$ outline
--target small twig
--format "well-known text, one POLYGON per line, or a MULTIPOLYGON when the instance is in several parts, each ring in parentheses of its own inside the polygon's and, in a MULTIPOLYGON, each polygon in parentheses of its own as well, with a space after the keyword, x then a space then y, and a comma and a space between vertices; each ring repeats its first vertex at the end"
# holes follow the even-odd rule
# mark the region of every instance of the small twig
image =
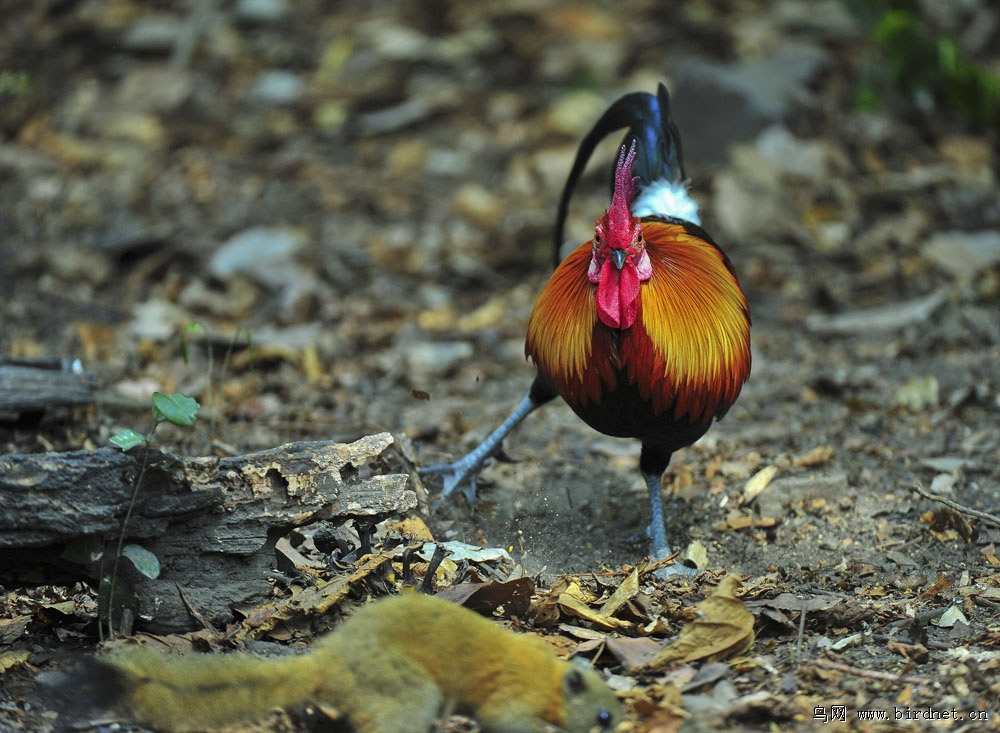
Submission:
POLYGON ((876 670, 868 670, 851 666, 840 662, 823 658, 811 659, 811 663, 824 667, 860 677, 895 682, 903 682, 907 684, 927 685, 931 685, 931 680, 924 678, 913 676, 903 676, 876 670))
POLYGON ((651 562, 643 568, 640 568, 640 575, 644 576, 654 572, 662 568, 670 567, 681 564, 677 561, 681 552, 676 551, 666 558, 651 562))
POLYGON ((801 658, 801 649, 804 638, 804 631, 807 612, 807 600, 803 597, 800 615, 800 619, 797 638, 794 650, 794 659, 798 662, 801 658))
POLYGON ((927 499, 943 504, 962 514, 970 516, 994 527, 1000 528, 1000 518, 994 516, 990 514, 976 510, 926 490, 918 482, 911 488, 917 493, 927 499))
POLYGON ((180 595, 182 601, 187 610, 195 621, 201 625, 204 629, 218 633, 218 630, 214 628, 211 623, 207 621, 190 600, 184 590, 179 584, 175 584, 180 595))
MULTIPOLYGON (((230 364, 236 345, 241 334, 245 333, 247 341, 249 360, 249 370, 251 375, 255 375, 253 355, 253 341, 251 332, 243 326, 239 326, 234 332, 226 350, 219 378, 220 383, 229 372, 230 364)), ((210 424, 210 434, 214 436, 219 432, 217 431, 219 416, 219 410, 213 412, 210 424)), ((211 383, 212 365, 212 357, 211 344, 209 344, 208 354, 209 356, 209 384, 211 383)), ((221 396, 221 385, 219 392, 221 396)))
POLYGON ((115 594, 118 576, 119 563, 123 548, 127 529, 148 464, 151 441, 159 422, 154 422, 153 426, 145 440, 144 445, 143 459, 138 476, 134 483, 129 503, 122 521, 121 530, 118 540, 115 557, 113 562, 108 597, 108 632, 110 640, 114 638, 114 626, 113 621, 115 594))
MULTIPOLYGON (((871 639, 875 641, 886 642, 893 641, 906 644, 918 644, 922 643, 904 636, 898 636, 887 634, 872 634, 871 639)), ((921 644, 929 649, 941 651, 947 651, 953 648, 953 645, 942 642, 927 640, 921 644)))

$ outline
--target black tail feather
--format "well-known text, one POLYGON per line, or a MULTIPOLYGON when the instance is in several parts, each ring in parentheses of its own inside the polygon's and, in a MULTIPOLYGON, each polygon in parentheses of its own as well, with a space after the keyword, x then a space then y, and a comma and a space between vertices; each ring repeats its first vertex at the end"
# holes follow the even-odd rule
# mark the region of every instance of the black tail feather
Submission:
MULTIPOLYGON (((674 183, 685 180, 681 144, 678 131, 671 117, 669 95, 665 86, 660 82, 656 95, 640 92, 626 94, 613 103, 584 138, 580 145, 560 199, 554 231, 555 265, 559 263, 565 221, 572 192, 594 149, 609 133, 625 127, 629 128, 622 143, 627 149, 634 139, 636 143, 636 156, 633 166, 633 173, 639 180, 639 188, 660 178, 666 178, 674 183)), ((612 170, 612 191, 614 178, 614 164, 612 170)))

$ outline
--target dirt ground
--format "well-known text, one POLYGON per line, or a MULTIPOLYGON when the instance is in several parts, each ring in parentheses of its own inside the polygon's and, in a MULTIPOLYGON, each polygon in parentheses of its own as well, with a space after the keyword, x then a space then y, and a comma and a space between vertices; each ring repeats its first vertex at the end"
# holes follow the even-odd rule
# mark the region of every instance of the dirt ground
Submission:
MULTIPOLYGON (((1000 225, 996 134, 972 127, 945 105, 933 111, 887 91, 882 112, 858 113, 853 102, 865 71, 883 62, 862 27, 839 2, 568 3, 320 2, 41 2, 4 5, 0 73, 0 355, 75 357, 101 376, 101 400, 93 410, 53 411, 36 423, 0 425, 0 453, 98 447, 123 428, 148 429, 150 394, 177 391, 199 397, 207 410, 194 430, 164 429, 156 437, 165 449, 192 454, 256 450, 295 440, 350 439, 386 430, 422 466, 460 456, 496 426, 526 393, 534 373, 522 354, 527 315, 550 270, 552 220, 577 143, 610 101, 626 91, 671 86, 694 195, 711 232, 736 266, 752 308, 753 373, 736 406, 699 443, 678 453, 665 476, 670 539, 699 553, 706 572, 691 580, 643 581, 643 597, 651 608, 691 607, 726 574, 746 575, 744 600, 756 618, 756 646, 704 684, 634 677, 639 690, 674 685, 687 718, 629 700, 627 730, 888 730, 905 729, 1000 730, 1000 528, 914 493, 915 485, 981 513, 1000 514, 1000 225), (188 360, 182 358, 179 335, 193 322, 188 360), (954 709, 956 718, 901 720, 954 709)), ((627 570, 643 559, 645 544, 631 539, 648 521, 636 442, 601 436, 555 402, 529 418, 504 444, 510 460, 484 470, 474 512, 461 499, 432 512, 426 502, 440 487, 427 478, 419 511, 436 538, 504 548, 545 586, 564 574, 627 570)), ((988 68, 1000 70, 1000 10, 984 1, 960 4, 932 19, 988 68)), ((37 663, 0 672, 0 728, 48 730, 52 718, 30 702, 37 663)), ((93 646, 92 605, 64 623, 30 625, 7 649, 56 650, 67 632, 93 646)), ((569 234, 580 242, 606 205, 607 145, 572 206, 569 234)), ((9 612, 58 591, 0 568, 9 612)))

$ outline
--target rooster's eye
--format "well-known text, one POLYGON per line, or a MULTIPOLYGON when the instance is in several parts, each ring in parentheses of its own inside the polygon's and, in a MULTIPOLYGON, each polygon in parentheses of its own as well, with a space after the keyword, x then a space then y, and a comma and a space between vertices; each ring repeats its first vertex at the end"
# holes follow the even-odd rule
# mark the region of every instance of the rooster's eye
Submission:
POLYGON ((595 234, 594 240, 595 244, 600 244, 601 242, 601 237, 599 234, 595 234))

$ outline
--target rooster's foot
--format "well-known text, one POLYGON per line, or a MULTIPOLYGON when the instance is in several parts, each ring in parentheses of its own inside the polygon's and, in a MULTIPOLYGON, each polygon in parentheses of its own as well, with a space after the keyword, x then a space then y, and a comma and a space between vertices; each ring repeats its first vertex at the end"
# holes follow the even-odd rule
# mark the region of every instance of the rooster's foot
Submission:
POLYGON ((477 483, 478 475, 488 462, 487 460, 472 461, 468 460, 471 456, 466 457, 450 464, 442 464, 421 468, 418 472, 421 476, 434 475, 439 475, 443 477, 443 489, 437 501, 433 503, 433 508, 437 508, 457 490, 464 494, 470 508, 475 506, 477 495, 477 483))
MULTIPOLYGON (((660 476, 655 474, 648 474, 646 478, 650 501, 652 522, 647 529, 647 534, 651 544, 651 558, 654 562, 668 558, 673 554, 667 537, 660 493, 660 476)), ((682 564, 676 557, 673 565, 661 568, 653 573, 662 580, 672 576, 689 576, 697 574, 698 570, 682 564)))
MULTIPOLYGON (((695 575, 699 572, 697 568, 683 564, 679 557, 675 557, 672 565, 659 568, 652 573, 657 579, 665 580, 672 577, 691 577, 695 575)), ((651 560, 655 562, 669 557, 674 554, 668 547, 663 550, 658 550, 654 547, 651 555, 651 560)))
MULTIPOLYGON (((676 556, 673 565, 660 568, 653 572, 654 576, 662 580, 671 577, 696 575, 698 570, 683 564, 676 556)), ((655 541, 650 548, 650 561, 655 563, 670 557, 675 554, 668 545, 657 547, 655 541)), ((644 531, 627 536, 624 541, 633 544, 638 544, 650 541, 656 535, 653 526, 648 526, 644 531)))

